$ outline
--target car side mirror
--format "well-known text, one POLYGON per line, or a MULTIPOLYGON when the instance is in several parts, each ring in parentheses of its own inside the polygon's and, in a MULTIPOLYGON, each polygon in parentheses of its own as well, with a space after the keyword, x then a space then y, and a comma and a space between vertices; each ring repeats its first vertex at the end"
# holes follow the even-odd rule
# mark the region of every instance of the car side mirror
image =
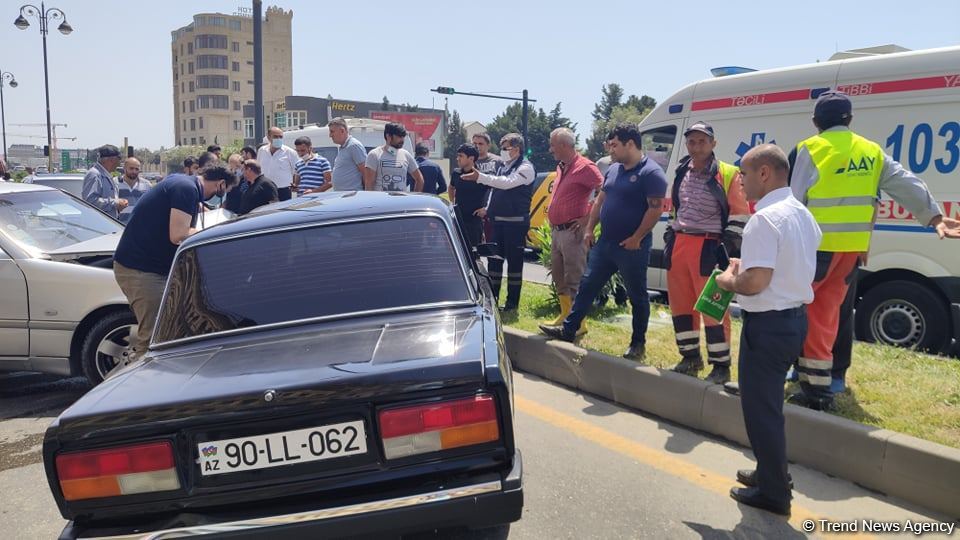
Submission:
POLYGON ((497 251, 498 245, 495 243, 482 243, 475 246, 474 251, 478 257, 482 257, 502 259, 502 258, 497 251))

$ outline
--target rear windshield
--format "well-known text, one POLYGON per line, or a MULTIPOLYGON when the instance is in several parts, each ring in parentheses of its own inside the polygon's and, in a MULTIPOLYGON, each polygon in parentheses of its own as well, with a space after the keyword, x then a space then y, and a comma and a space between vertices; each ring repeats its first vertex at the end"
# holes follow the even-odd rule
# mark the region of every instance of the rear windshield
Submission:
POLYGON ((437 303, 470 301, 471 294, 444 223, 438 218, 406 217, 362 222, 325 225, 311 228, 262 234, 198 246, 180 254, 171 273, 167 296, 158 322, 154 341, 159 343, 216 332, 310 318, 437 303))

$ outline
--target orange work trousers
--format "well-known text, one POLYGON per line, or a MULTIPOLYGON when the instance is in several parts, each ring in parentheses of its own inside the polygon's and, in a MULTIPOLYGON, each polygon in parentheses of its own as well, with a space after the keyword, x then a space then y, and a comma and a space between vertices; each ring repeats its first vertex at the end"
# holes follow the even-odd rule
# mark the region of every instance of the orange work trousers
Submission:
POLYGON ((833 356, 832 351, 837 337, 840 311, 852 279, 857 268, 860 254, 853 252, 817 252, 817 273, 813 283, 814 297, 813 303, 807 306, 808 328, 802 355, 799 359, 797 369, 801 387, 808 396, 818 398, 830 398, 831 370, 833 366, 833 356))
POLYGON ((671 257, 670 268, 667 273, 669 301, 678 348, 683 359, 702 359, 700 348, 700 329, 702 316, 709 363, 730 365, 730 315, 726 313, 722 322, 713 319, 694 310, 694 306, 709 277, 702 274, 714 265, 716 260, 715 241, 704 246, 707 237, 677 232, 675 236, 671 257))

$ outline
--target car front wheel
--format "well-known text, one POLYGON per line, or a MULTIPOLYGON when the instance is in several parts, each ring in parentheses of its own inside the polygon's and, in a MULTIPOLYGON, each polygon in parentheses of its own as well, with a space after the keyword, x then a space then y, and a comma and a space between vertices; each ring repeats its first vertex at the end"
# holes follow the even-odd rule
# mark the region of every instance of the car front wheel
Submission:
POLYGON ((84 376, 94 385, 98 384, 108 377, 113 370, 129 363, 133 342, 137 329, 137 324, 134 315, 127 311, 116 311, 107 314, 93 325, 83 342, 81 349, 81 365, 84 376))

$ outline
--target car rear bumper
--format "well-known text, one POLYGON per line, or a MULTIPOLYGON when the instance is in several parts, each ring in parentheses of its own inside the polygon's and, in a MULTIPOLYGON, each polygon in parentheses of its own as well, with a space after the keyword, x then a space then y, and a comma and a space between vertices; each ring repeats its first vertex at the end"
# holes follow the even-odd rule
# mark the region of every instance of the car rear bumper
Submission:
POLYGON ((463 526, 471 528, 485 528, 520 520, 523 503, 521 454, 517 450, 512 468, 505 477, 435 491, 367 501, 353 504, 278 515, 260 515, 238 520, 215 522, 203 522, 202 517, 195 514, 183 517, 183 522, 196 524, 149 531, 123 531, 116 528, 85 528, 72 521, 68 523, 59 539, 95 538, 115 540, 149 539, 154 540, 179 537, 212 536, 219 538, 308 538, 371 535, 388 532, 397 534, 444 527, 463 526))

